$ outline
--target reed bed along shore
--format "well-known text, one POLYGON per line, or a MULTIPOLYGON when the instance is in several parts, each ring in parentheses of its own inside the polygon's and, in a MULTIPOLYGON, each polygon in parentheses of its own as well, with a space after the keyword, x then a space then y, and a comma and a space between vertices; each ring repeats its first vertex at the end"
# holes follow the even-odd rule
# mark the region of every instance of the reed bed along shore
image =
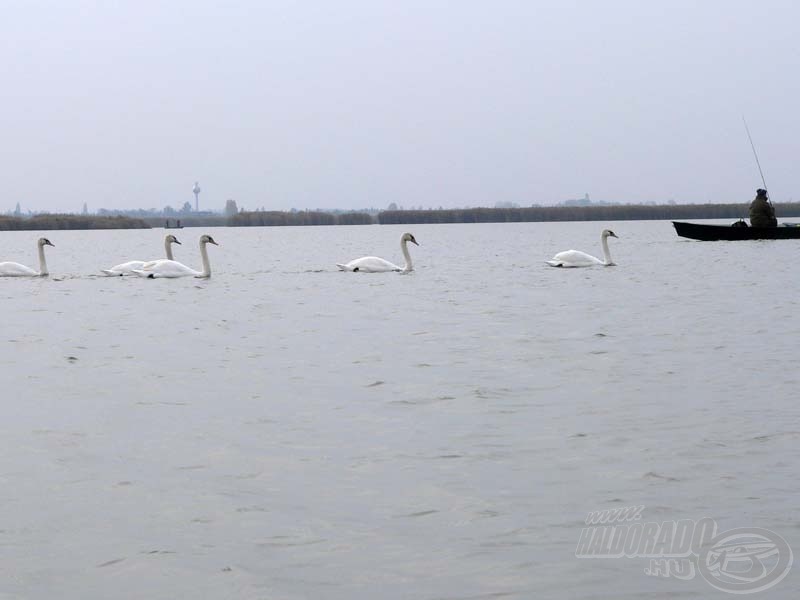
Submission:
POLYGON ((0 216, 0 231, 43 230, 79 230, 102 229, 146 229, 151 227, 141 219, 122 216, 105 216, 58 214, 41 214, 28 217, 20 217, 0 216))
MULTIPOLYGON (((160 228, 168 224, 173 228, 180 224, 180 228, 209 227, 369 225, 374 224, 475 223, 593 221, 658 220, 716 219, 736 219, 748 217, 748 204, 728 204, 569 206, 502 208, 426 209, 383 211, 371 214, 366 212, 332 213, 321 211, 244 211, 231 216, 219 215, 184 216, 178 218, 78 215, 44 214, 27 217, 0 216, 0 230, 115 229, 160 228)), ((800 217, 800 203, 775 204, 778 218, 800 217)))

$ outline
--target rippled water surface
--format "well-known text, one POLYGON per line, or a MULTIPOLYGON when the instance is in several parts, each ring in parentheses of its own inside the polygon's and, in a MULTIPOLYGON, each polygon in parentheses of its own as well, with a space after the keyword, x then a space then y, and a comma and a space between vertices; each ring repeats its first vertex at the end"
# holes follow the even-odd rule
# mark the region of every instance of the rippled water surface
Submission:
MULTIPOLYGON (((700 243, 678 239, 668 222, 625 222, 180 230, 176 258, 199 268, 197 237, 207 231, 222 245, 210 248, 212 279, 151 280, 97 277, 98 270, 125 260, 159 258, 164 231, 48 232, 50 279, 0 279, 0 375, 3 451, 0 455, 0 598, 251 598, 255 599, 724 598, 704 581, 647 577, 645 559, 577 559, 575 548, 588 510, 644 504, 646 520, 715 518, 721 528, 762 527, 774 530, 800 551, 798 516, 800 437, 797 363, 800 241, 700 243), (422 246, 411 248, 416 270, 410 275, 339 273, 333 264, 371 253, 400 263, 399 236, 409 229, 422 246), (607 225, 621 237, 610 242, 617 268, 550 269, 542 261, 570 247, 600 254, 599 231, 607 225)), ((35 265, 35 232, 3 233, 0 258, 35 265)), ((800 578, 796 568, 767 597, 794 598, 800 578)))

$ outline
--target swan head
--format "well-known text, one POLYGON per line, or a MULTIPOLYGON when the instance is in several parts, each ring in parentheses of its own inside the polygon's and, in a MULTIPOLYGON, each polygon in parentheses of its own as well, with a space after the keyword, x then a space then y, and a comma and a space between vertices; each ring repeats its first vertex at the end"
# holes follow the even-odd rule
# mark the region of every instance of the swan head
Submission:
POLYGON ((182 245, 180 241, 173 235, 171 234, 166 236, 166 239, 167 243, 174 244, 182 245))
POLYGON ((418 242, 415 240, 414 236, 410 233, 404 233, 401 239, 401 242, 410 242, 414 244, 419 246, 418 242))
POLYGON ((49 246, 56 247, 46 238, 43 237, 38 239, 38 243, 37 241, 39 247, 49 246))
POLYGON ((604 238, 611 237, 618 238, 618 236, 611 230, 607 229, 602 232, 602 237, 604 238))
POLYGON ((203 244, 211 244, 219 246, 219 244, 209 235, 202 235, 200 239, 200 243, 203 244))

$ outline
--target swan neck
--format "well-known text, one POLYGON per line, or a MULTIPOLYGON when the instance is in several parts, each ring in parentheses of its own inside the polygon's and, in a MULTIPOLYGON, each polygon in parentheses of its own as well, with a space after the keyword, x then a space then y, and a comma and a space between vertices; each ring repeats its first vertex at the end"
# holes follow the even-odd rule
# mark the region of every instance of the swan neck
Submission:
POLYGON ((405 260, 405 264, 404 271, 408 272, 413 270, 413 266, 411 257, 408 248, 406 240, 401 240, 401 249, 405 260))
POLYGON ((172 243, 167 239, 165 239, 165 246, 166 258, 169 260, 174 260, 173 256, 172 247, 172 243))
POLYGON ((203 270, 200 276, 203 277, 208 277, 211 275, 211 271, 210 264, 207 251, 207 244, 204 242, 200 242, 200 250, 202 261, 203 266, 203 270))
POLYGON ((40 268, 38 273, 42 276, 46 276, 49 274, 45 256, 44 248, 43 244, 38 246, 39 264, 40 268))
POLYGON ((611 265, 612 261, 608 244, 608 236, 602 236, 602 246, 604 257, 604 261, 606 265, 611 265))

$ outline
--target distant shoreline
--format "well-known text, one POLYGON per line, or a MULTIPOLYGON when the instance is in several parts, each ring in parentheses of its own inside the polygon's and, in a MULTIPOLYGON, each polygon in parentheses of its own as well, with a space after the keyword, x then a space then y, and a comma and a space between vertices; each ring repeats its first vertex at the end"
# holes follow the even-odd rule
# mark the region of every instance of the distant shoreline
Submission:
MULTIPOLYGON (((654 220, 719 219, 730 219, 749 218, 749 204, 735 204, 655 205, 564 206, 513 208, 480 208, 382 211, 376 215, 361 213, 336 214, 313 211, 284 212, 272 211, 242 212, 228 219, 227 226, 286 226, 378 224, 477 223, 597 221, 654 220)), ((800 203, 786 203, 775 206, 778 218, 800 217, 800 203)))
MULTIPOLYGON (((211 227, 329 226, 334 225, 482 223, 599 221, 722 219, 748 218, 748 204, 731 204, 568 206, 514 208, 480 208, 383 211, 375 215, 362 212, 344 213, 330 213, 319 211, 263 211, 241 212, 229 217, 223 215, 201 216, 181 216, 181 228, 211 227)), ((67 230, 163 228, 168 219, 160 217, 137 218, 121 216, 72 215, 41 214, 30 217, 0 216, 0 231, 21 230, 67 230)), ((800 203, 784 203, 776 205, 777 218, 800 217, 800 203)), ((174 228, 178 219, 171 217, 168 223, 174 228)))
POLYGON ((0 216, 0 231, 67 230, 122 229, 149 229, 150 225, 141 219, 122 216, 73 215, 69 214, 40 214, 28 217, 0 216))
MULTIPOLYGON (((436 210, 385 211, 378 214, 378 222, 382 224, 453 223, 539 222, 600 221, 712 219, 731 219, 748 218, 749 214, 749 204, 658 205, 563 206, 547 207, 454 209, 436 210)), ((776 204, 776 213, 779 218, 800 216, 800 203, 776 204)))

